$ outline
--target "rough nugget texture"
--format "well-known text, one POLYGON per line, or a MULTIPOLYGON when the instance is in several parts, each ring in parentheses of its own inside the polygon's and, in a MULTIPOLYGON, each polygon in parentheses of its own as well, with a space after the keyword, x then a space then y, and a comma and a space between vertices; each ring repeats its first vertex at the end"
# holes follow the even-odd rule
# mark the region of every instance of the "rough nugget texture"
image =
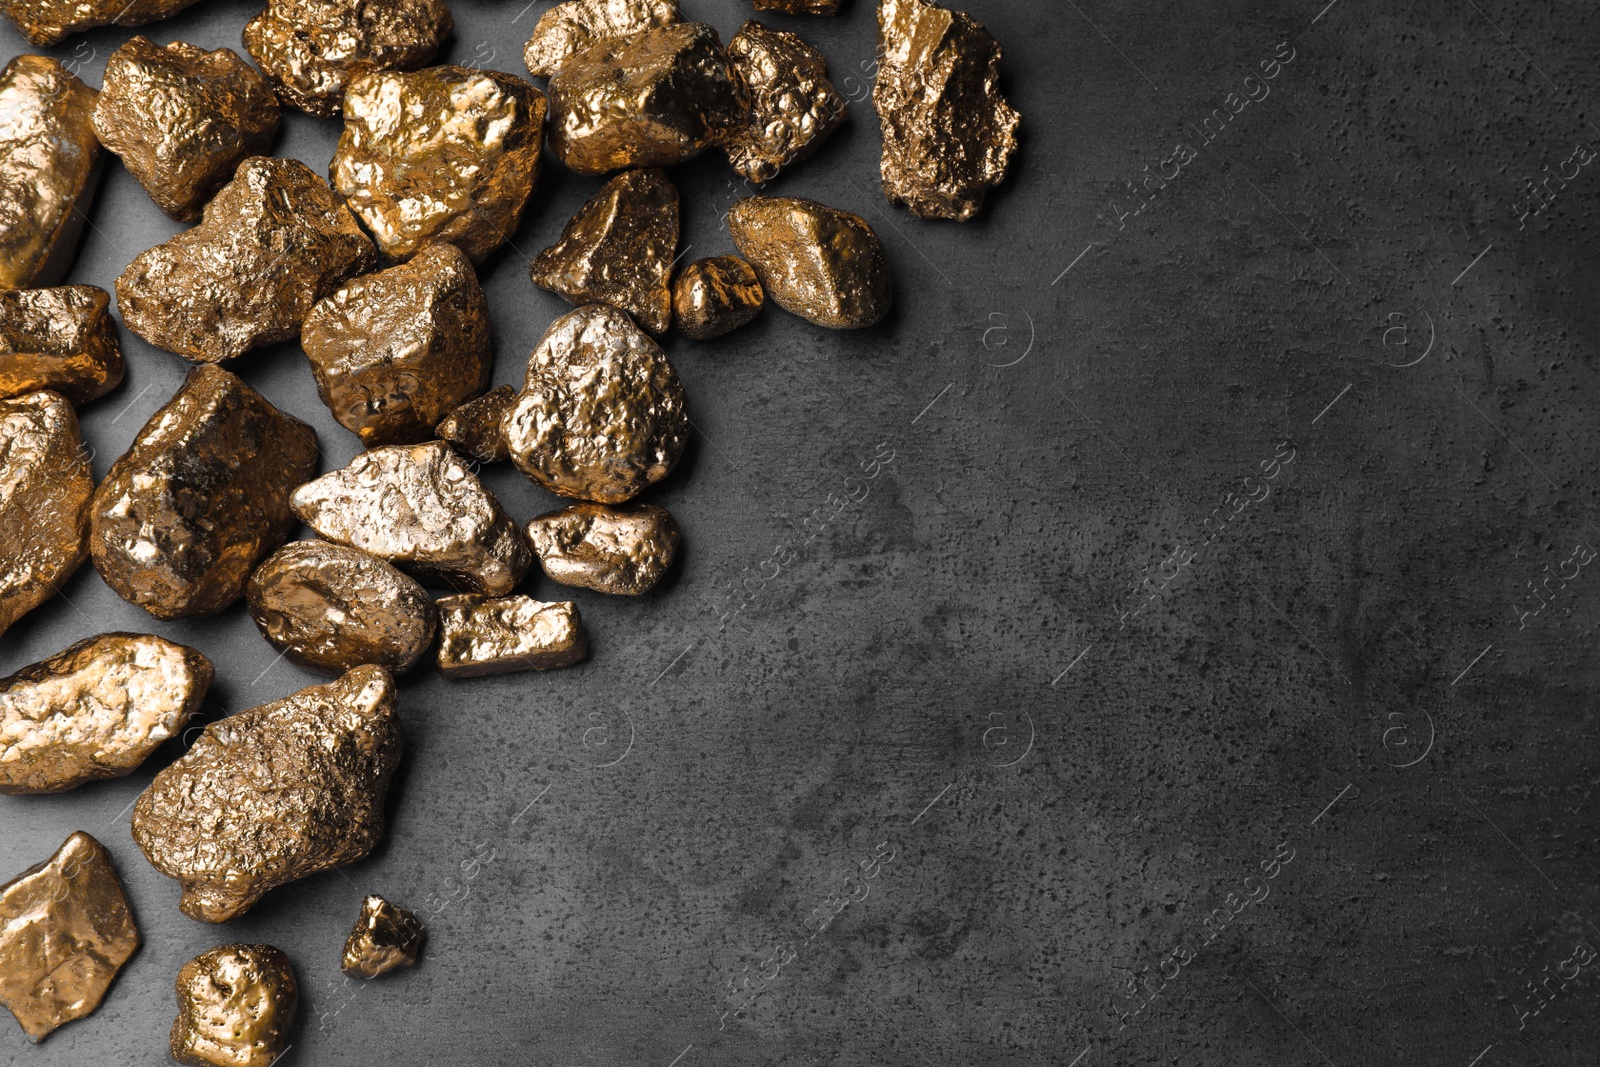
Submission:
POLYGON ((884 318, 891 304, 891 287, 886 257, 875 233, 862 217, 801 198, 752 197, 738 202, 728 213, 729 228, 737 247, 755 269, 765 291, 781 308, 827 328, 850 329, 871 326, 884 318))
POLYGON ((836 15, 840 11, 843 0, 754 0, 754 8, 758 11, 774 11, 789 14, 800 14, 826 16, 836 15))
POLYGON ((360 915, 346 942, 341 960, 341 968, 345 974, 366 979, 374 978, 400 967, 414 965, 425 937, 424 930, 413 912, 393 905, 380 896, 369 895, 364 898, 360 915))
POLYGON ((95 286, 76 285, 46 289, 0 289, 0 398, 11 398, 42 389, 54 390, 79 406, 112 391, 124 377, 124 361, 114 320, 109 311, 109 293, 95 286))
POLYGON ((569 666, 582 660, 588 653, 587 637, 576 607, 572 602, 544 603, 525 596, 487 598, 473 594, 440 598, 441 629, 438 662, 441 674, 453 678, 469 678, 521 671, 553 669, 569 666))
POLYGON ((53 45, 71 34, 103 26, 131 27, 167 18, 191 5, 196 0, 3 0, 3 10, 33 45, 53 45))
POLYGON ((90 467, 72 405, 61 395, 43 390, 0 402, 0 532, 0 635, 26 613, 53 597, 88 556, 91 500, 94 489, 90 467))
POLYGON ((725 140, 723 146, 734 169, 749 181, 760 184, 771 180, 784 168, 810 157, 830 133, 848 119, 848 104, 827 78, 825 57, 793 33, 772 30, 755 21, 747 21, 727 46, 731 70, 751 104, 747 120, 725 140))
POLYGON ((672 564, 680 539, 679 527, 665 508, 649 504, 610 506, 585 503, 540 516, 531 521, 526 531, 545 574, 554 581, 610 594, 637 596, 649 591, 672 564))
POLYGON ((570 58, 600 42, 679 22, 681 17, 677 0, 565 0, 543 14, 525 48, 524 58, 529 71, 536 76, 550 78, 570 58))
POLYGON ((745 325, 758 315, 765 302, 764 292, 754 268, 742 258, 731 254, 696 261, 683 269, 673 284, 674 315, 679 331, 693 340, 712 340, 745 325))
POLYGON ((516 399, 517 390, 505 384, 457 408, 436 426, 436 435, 451 445, 462 455, 481 464, 504 461, 509 457, 502 429, 503 418, 516 399))
POLYGON ((36 55, 20 55, 11 60, 0 74, 0 287, 49 286, 60 280, 71 263, 103 158, 91 122, 97 94, 53 58, 36 55))
POLYGON ((285 953, 271 945, 228 944, 211 949, 188 962, 180 971, 175 984, 179 1010, 170 1034, 170 1052, 175 1061, 197 1067, 270 1067, 286 1050, 298 1003, 298 987, 291 963, 285 953))

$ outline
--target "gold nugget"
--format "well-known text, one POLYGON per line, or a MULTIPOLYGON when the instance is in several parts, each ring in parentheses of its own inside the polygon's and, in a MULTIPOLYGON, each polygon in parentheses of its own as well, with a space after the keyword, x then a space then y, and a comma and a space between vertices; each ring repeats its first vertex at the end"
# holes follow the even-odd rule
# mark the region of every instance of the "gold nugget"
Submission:
POLYGON ((788 14, 828 16, 836 15, 841 8, 843 0, 754 0, 754 8, 758 11, 774 11, 788 14))
POLYGON ((175 734, 200 706, 214 674, 210 661, 198 651, 153 635, 115 632, 88 638, 0 680, 0 794, 54 793, 72 789, 88 781, 124 776, 138 767, 157 747, 175 734))
POLYGON ((413 912, 394 906, 377 894, 364 897, 360 915, 345 944, 340 968, 349 976, 370 979, 380 976, 397 968, 414 966, 424 939, 423 928, 413 912))
POLYGON ((755 21, 747 21, 727 45, 731 70, 751 104, 746 120, 722 145, 734 170, 753 183, 762 184, 774 178, 782 169, 810 157, 828 135, 848 119, 848 104, 827 78, 825 57, 795 34, 770 29, 755 21))
POLYGON ((268 944, 227 944, 209 950, 183 965, 175 983, 179 1010, 170 1034, 170 1050, 173 1060, 195 1067, 270 1067, 286 1050, 298 1003, 298 988, 292 964, 284 952, 268 944))
POLYGON ((681 19, 677 0, 565 0, 543 14, 525 48, 524 58, 529 71, 536 76, 550 78, 569 59, 596 44, 609 39, 629 36, 645 30, 678 23, 681 19))
POLYGON ((605 302, 628 312, 639 326, 659 337, 671 326, 672 298, 669 282, 679 236, 679 197, 676 188, 660 168, 627 171, 610 179, 585 203, 567 225, 558 242, 540 253, 531 265, 532 282, 559 294, 575 305, 605 302))
POLYGON ((72 405, 56 392, 40 391, 0 402, 0 531, 0 634, 22 616, 51 598, 87 558, 91 499, 95 487, 72 405))
POLYGON ((557 582, 611 594, 637 596, 650 590, 672 564, 681 537, 677 524, 665 509, 648 503, 611 506, 584 503, 534 518, 526 530, 545 575, 557 582))
POLYGON ((35 1043, 64 1024, 94 1012, 116 975, 141 941, 108 852, 92 835, 74 832, 48 861, 32 867, 0 888, 0 999, 35 1043))
POLYGON ((76 285, 47 289, 0 289, 0 398, 8 398, 47 388, 60 393, 77 406, 110 392, 123 380, 124 362, 113 317, 109 313, 109 293, 95 286, 76 285))
POLYGON ((6 14, 34 45, 52 45, 74 33, 105 26, 131 27, 167 18, 189 6, 196 0, 0 0, 6 14))
POLYGON ((438 664, 442 675, 452 678, 469 678, 529 670, 559 669, 581 661, 588 653, 587 638, 576 606, 571 602, 544 603, 525 596, 511 596, 495 599, 472 595, 442 597, 438 602, 441 624, 438 664))
POLYGON ((501 462, 509 458, 502 427, 504 417, 514 403, 518 391, 507 385, 495 388, 488 393, 457 408, 436 427, 437 436, 451 445, 464 456, 479 463, 501 462))
POLYGON ((683 269, 674 283, 673 294, 674 314, 679 330, 692 340, 709 340, 733 331, 753 320, 764 306, 764 293, 758 277, 750 264, 738 256, 725 255, 699 260, 683 269))
POLYGON ((822 327, 852 329, 875 325, 888 311, 891 301, 889 272, 882 247, 873 230, 861 217, 802 198, 751 197, 735 204, 727 218, 736 244, 755 269, 767 294, 782 308, 822 327))
POLYGON ((92 127, 96 93, 51 57, 19 54, 0 73, 0 288, 53 285, 63 277, 71 263, 101 167, 100 146, 92 127))

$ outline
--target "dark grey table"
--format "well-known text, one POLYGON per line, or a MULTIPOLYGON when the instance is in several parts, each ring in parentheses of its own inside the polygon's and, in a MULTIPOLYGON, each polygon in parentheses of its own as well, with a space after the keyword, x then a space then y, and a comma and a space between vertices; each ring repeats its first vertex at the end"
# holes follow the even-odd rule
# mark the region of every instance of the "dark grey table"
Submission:
MULTIPOLYGON (((220 941, 271 941, 295 959, 305 1004, 287 1064, 704 1065, 1525 1064, 1593 1063, 1600 983, 1587 946, 1600 946, 1594 722, 1600 571, 1576 564, 1594 545, 1598 165, 1573 163, 1577 145, 1597 146, 1594 7, 1520 0, 1150 3, 968 0, 1006 49, 1005 76, 1027 136, 1015 177, 971 225, 920 222, 883 201, 866 73, 874 50, 873 4, 856 0, 841 19, 770 18, 823 48, 839 87, 861 103, 821 154, 772 187, 864 214, 887 244, 898 310, 868 332, 828 333, 771 308, 754 326, 711 344, 670 341, 699 433, 683 467, 651 495, 681 521, 688 546, 673 581, 637 603, 531 582, 534 594, 579 600, 594 656, 575 670, 449 684, 423 669, 403 687, 407 749, 385 841, 368 861, 286 887, 225 928, 191 922, 129 839, 128 807, 177 743, 133 776, 53 797, 0 798, 0 877, 43 859, 80 827, 113 850, 146 941, 97 1012, 32 1048, 11 1020, 0 1021, 0 1057, 28 1066, 162 1063, 179 965, 220 941), (432 938, 417 970, 363 985, 340 980, 338 950, 367 891, 422 911, 432 938), (1529 201, 1526 180, 1551 177, 1545 201, 1529 201)), ((167 625, 118 600, 88 567, 0 645, 4 673, 102 629, 144 629, 198 645, 218 664, 212 714, 258 705, 316 681, 276 657, 243 613, 167 625)), ((526 264, 598 184, 550 166, 515 244, 486 266, 501 382, 519 382, 527 353, 565 303, 529 283, 526 264)), ((177 231, 113 161, 70 280, 106 286, 139 251, 177 231)), ((183 378, 185 364, 125 333, 127 384, 82 414, 98 477, 183 378)), ((522 73, 520 49, 544 3, 458 1, 450 60, 522 73)), ((358 450, 317 401, 303 356, 292 344, 249 354, 235 368, 278 404, 317 425, 330 469, 358 450)), ((690 258, 731 250, 720 216, 741 192, 718 154, 677 169, 690 258)), ((235 49, 253 4, 212 0, 143 33, 235 49)), ((290 113, 278 151, 325 169, 339 125, 290 113)), ((126 30, 89 33, 51 49, 93 83, 126 30)), ((505 468, 490 484, 523 520, 555 502, 505 468)), ((727 37, 750 12, 741 0, 684 0, 727 37)))

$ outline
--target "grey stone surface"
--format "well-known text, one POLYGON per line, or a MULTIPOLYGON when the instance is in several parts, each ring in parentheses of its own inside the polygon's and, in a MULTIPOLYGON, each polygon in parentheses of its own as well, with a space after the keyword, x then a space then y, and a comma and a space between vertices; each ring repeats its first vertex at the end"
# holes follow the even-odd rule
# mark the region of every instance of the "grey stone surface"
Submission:
MULTIPOLYGON (((816 43, 855 114, 815 157, 770 186, 863 214, 880 232, 895 271, 897 311, 867 332, 823 332, 769 307, 755 325, 708 344, 669 339, 699 433, 681 470, 652 492, 685 532, 676 573, 638 602, 528 580, 531 595, 577 599, 594 653, 573 670, 448 684, 426 669, 402 682, 408 753, 392 794, 390 835, 368 861, 285 888, 224 929, 192 923, 129 839, 127 806, 179 744, 134 775, 60 796, 0 798, 0 877, 44 858, 75 828, 113 850, 146 941, 97 1012, 35 1047, 0 1017, 0 1064, 161 1063, 181 962, 225 939, 279 944, 300 972, 303 1014, 285 1064, 722 1065, 1471 1064, 1589 1064, 1595 1055, 1600 977, 1576 944, 1600 947, 1594 714, 1600 569, 1578 563, 1596 530, 1597 159, 1523 221, 1523 183, 1591 144, 1599 12, 1579 4, 1139 3, 967 0, 1006 49, 1007 92, 1025 117, 1018 171, 973 224, 923 223, 888 208, 876 186, 877 131, 868 92, 874 5, 855 0, 839 19, 765 18, 816 43), (342 941, 369 891, 419 912, 430 938, 416 971, 346 986, 337 968, 342 941), (1126 184, 1161 170, 1180 140, 1196 152, 1137 217, 1126 184), (1263 90, 1208 143, 1193 128, 1228 96, 1263 90), (1295 56, 1270 82, 1244 81, 1286 41, 1295 56), (819 935, 802 924, 854 896, 819 935)), ((121 601, 86 567, 59 598, 5 634, 0 674, 103 629, 145 629, 201 648, 217 665, 213 715, 273 700, 317 679, 278 661, 239 607, 214 620, 161 624, 121 601)), ((550 165, 516 242, 485 267, 501 383, 519 382, 525 356, 565 302, 528 284, 526 256, 546 245, 597 184, 550 165)), ((80 413, 98 477, 178 385, 186 366, 125 332, 128 382, 80 413)), ((108 287, 134 254, 179 230, 113 165, 69 280, 108 287)), ((447 60, 519 72, 521 44, 546 5, 459 0, 447 60)), ((316 422, 331 470, 358 447, 326 417, 301 354, 290 344, 247 356, 234 367, 283 409, 316 422)), ((740 190, 718 153, 676 170, 690 259, 732 250, 718 220, 740 190)), ((234 49, 253 3, 211 0, 145 32, 234 49)), ((339 125, 288 112, 279 150, 325 169, 339 125)), ((96 85, 106 56, 133 31, 113 28, 50 48, 96 85)), ((486 476, 519 521, 560 505, 503 464, 486 476)), ((742 0, 692 0, 690 13, 730 35, 750 12, 742 0)), ((24 48, 3 26, 0 61, 24 48)))

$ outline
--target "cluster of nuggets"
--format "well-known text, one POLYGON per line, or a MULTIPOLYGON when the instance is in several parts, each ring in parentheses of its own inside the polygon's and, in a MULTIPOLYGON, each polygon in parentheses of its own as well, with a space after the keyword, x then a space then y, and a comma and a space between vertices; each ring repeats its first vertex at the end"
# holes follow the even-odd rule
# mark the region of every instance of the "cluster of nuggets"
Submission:
MULTIPOLYGON (((333 680, 216 721, 136 799, 132 835, 149 862, 182 885, 182 912, 213 924, 239 917, 275 886, 365 857, 383 834, 383 803, 402 748, 394 680, 430 653, 449 678, 566 667, 588 655, 588 638, 574 602, 542 602, 515 592, 535 561, 552 582, 628 597, 647 593, 671 565, 681 534, 667 510, 635 499, 677 464, 691 430, 683 386, 658 341, 674 324, 689 339, 713 339, 751 322, 769 297, 783 309, 827 329, 869 328, 888 312, 892 290, 882 245, 861 217, 798 197, 749 196, 728 213, 735 253, 675 267, 680 196, 664 168, 717 148, 744 179, 761 185, 807 157, 848 117, 821 55, 796 35, 748 21, 726 47, 711 26, 684 20, 676 0, 566 0, 545 12, 525 49, 526 66, 548 89, 506 73, 429 64, 453 28, 444 0, 272 0, 242 31, 254 68, 233 51, 133 38, 110 57, 98 92, 47 56, 19 55, 0 76, 0 633, 53 595, 87 558, 116 593, 160 620, 212 616, 239 601, 281 654, 333 680), (125 328, 198 366, 95 486, 74 411, 118 386, 125 367, 106 291, 61 285, 107 149, 115 155, 169 217, 196 225, 134 258, 114 286, 125 328), (493 388, 489 309, 475 269, 514 233, 535 187, 545 146, 571 171, 610 176, 531 265, 531 281, 575 304, 533 348, 521 389, 493 388), (221 366, 259 346, 298 339, 331 416, 367 448, 345 468, 318 476, 317 433, 221 366), (344 121, 328 180, 270 152, 283 106, 344 121), (479 466, 506 460, 570 505, 519 526, 477 477, 479 466), (291 541, 302 522, 319 538, 291 541)), ((0 793, 51 793, 131 772, 196 714, 213 676, 204 654, 154 635, 117 632, 93 636, 0 681, 0 793)), ((998 44, 971 18, 922 0, 881 0, 876 103, 883 131, 882 188, 922 218, 970 219, 1010 166, 1018 117, 997 90, 998 44)), ((106 849, 81 831, 47 861, 0 887, 0 998, 34 1040, 93 1010, 140 939, 106 849)), ((291 962, 272 945, 227 944, 182 968, 170 1052, 180 1063, 265 1065, 284 1050, 298 997, 291 962)), ((0 0, 0 8, 38 45, 95 26, 163 19, 192 0, 0 0)), ((415 961, 423 934, 413 914, 370 895, 345 948, 344 970, 366 978, 415 961)), ((756 10, 831 16, 839 0, 754 0, 756 10)))

